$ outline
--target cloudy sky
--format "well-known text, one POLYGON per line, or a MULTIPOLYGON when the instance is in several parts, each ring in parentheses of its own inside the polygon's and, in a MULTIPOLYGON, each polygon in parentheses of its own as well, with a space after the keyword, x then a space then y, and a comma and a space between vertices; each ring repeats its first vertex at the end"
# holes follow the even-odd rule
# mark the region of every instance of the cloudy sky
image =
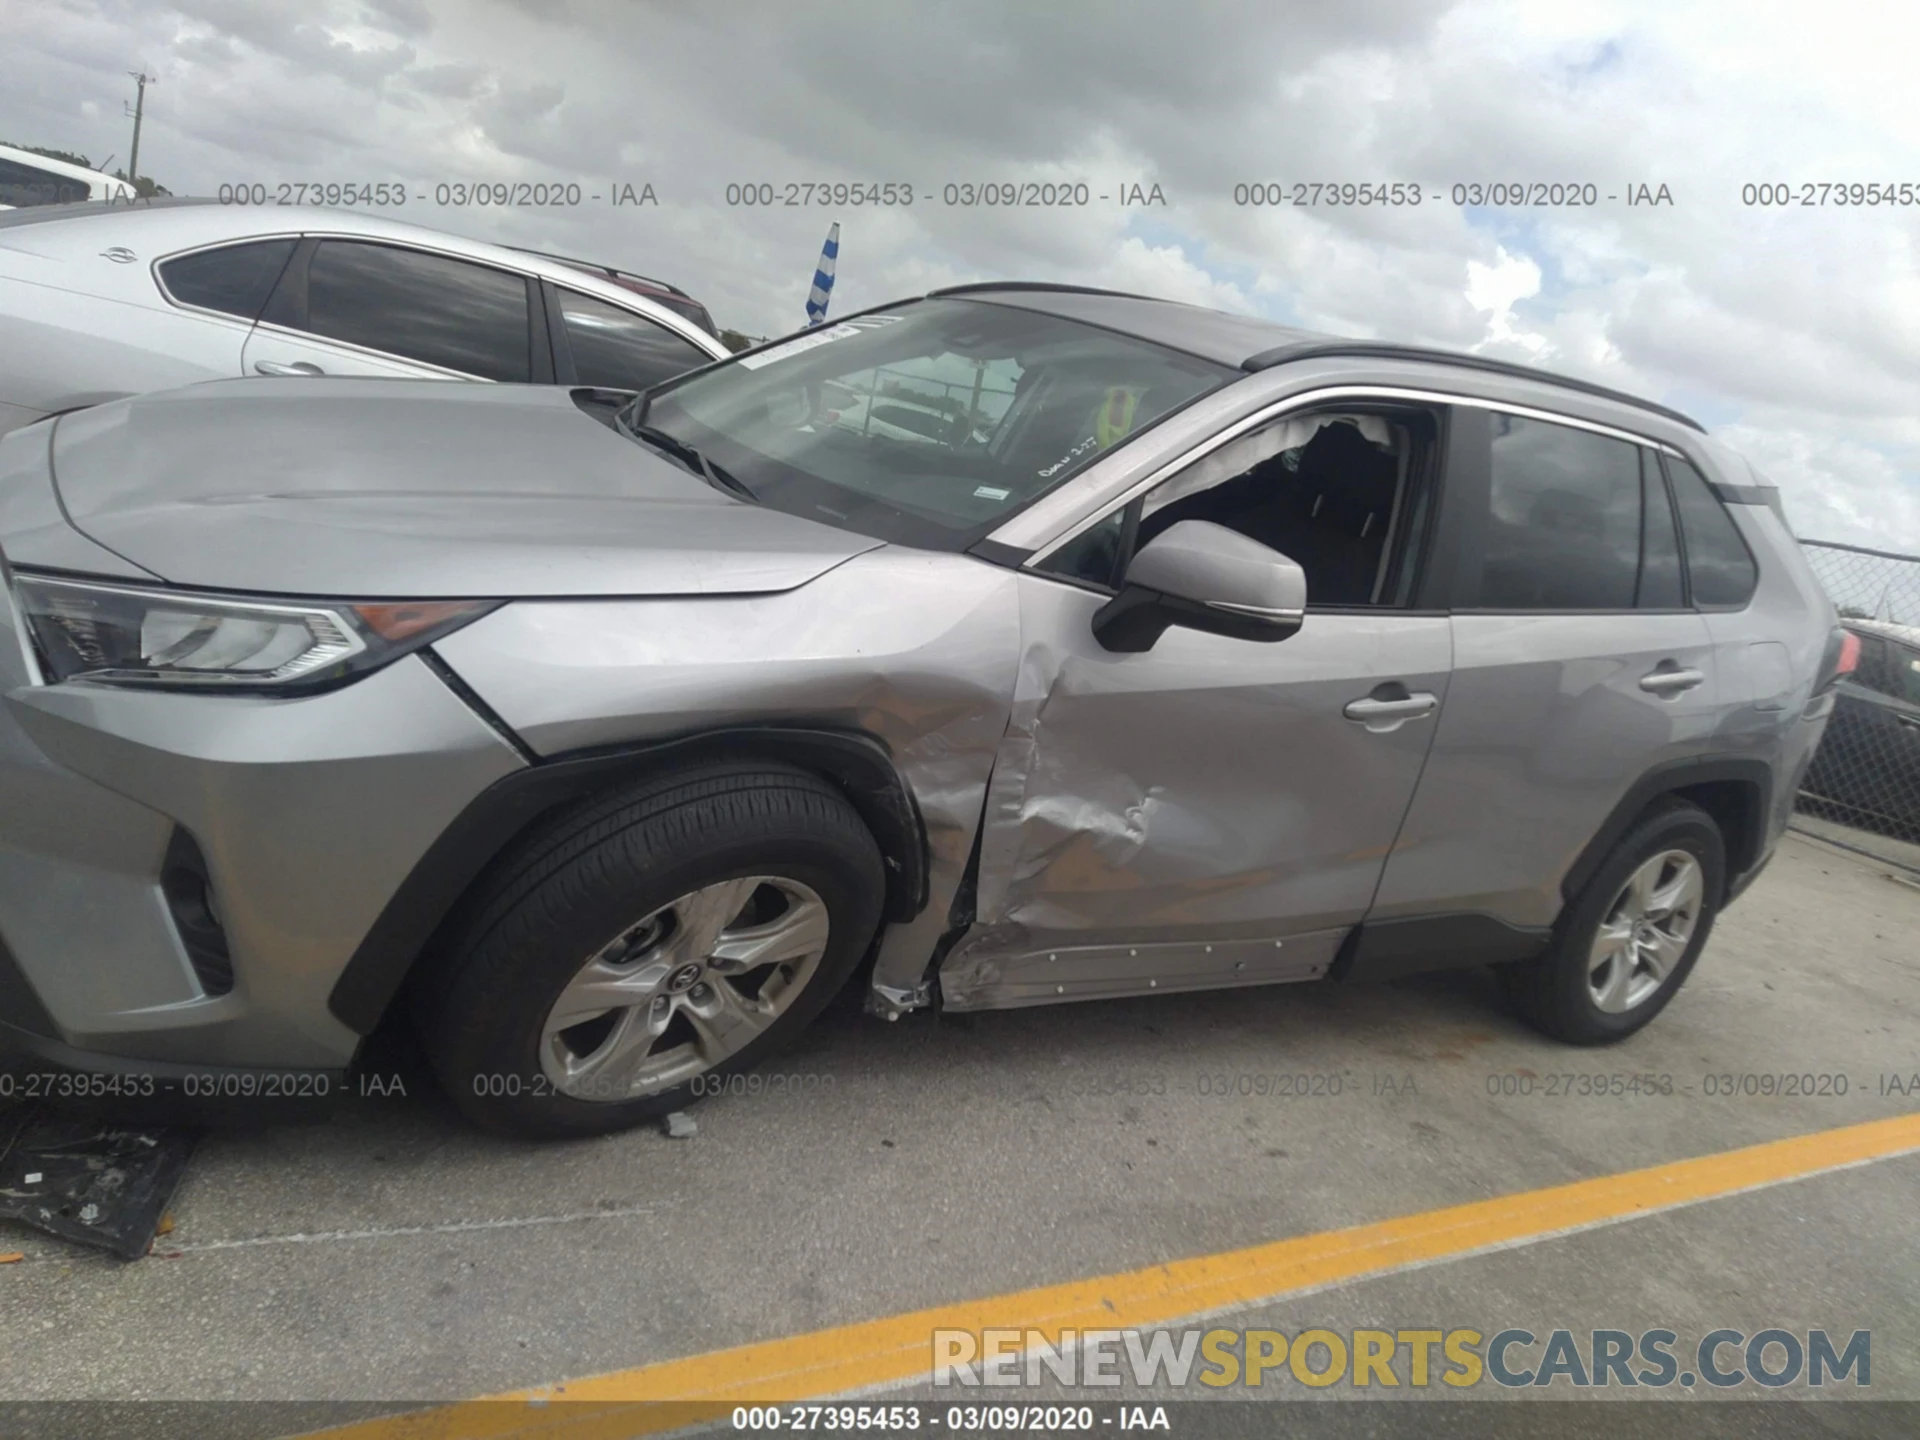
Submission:
POLYGON ((1527 360, 1660 398, 1695 413, 1781 485, 1799 534, 1920 553, 1920 207, 1748 206, 1745 184, 1920 183, 1920 114, 1911 77, 1920 21, 1903 5, 1402 3, 1055 3, 1022 0, 640 3, 636 0, 1 0, 0 139, 126 161, 134 68, 159 77, 148 98, 140 168, 176 193, 213 194, 222 183, 401 180, 430 197, 395 214, 452 231, 590 256, 674 280, 706 301, 721 324, 769 335, 796 328, 827 224, 842 223, 837 312, 972 278, 1056 278, 1193 300, 1338 333, 1421 341, 1527 360), (658 205, 506 210, 434 206, 434 186, 471 181, 579 182, 583 195, 651 183, 658 205), (904 182, 916 196, 909 207, 729 207, 729 184, 904 182), (1236 186, 1265 182, 1415 182, 1418 208, 1236 205, 1236 186), (1054 209, 947 205, 948 184, 1086 181, 1090 204, 1054 209), (1593 184, 1599 204, 1569 208, 1453 204, 1453 186, 1499 182, 1593 184), (1626 194, 1666 185, 1672 204, 1627 206, 1626 194), (1165 205, 1121 206, 1122 187, 1137 184, 1165 205))

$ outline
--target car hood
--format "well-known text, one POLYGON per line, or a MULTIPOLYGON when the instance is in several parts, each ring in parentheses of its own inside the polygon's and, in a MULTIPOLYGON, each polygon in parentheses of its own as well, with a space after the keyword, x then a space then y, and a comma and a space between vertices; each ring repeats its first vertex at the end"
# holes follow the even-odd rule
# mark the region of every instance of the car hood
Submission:
POLYGON ((738 500, 582 412, 564 387, 371 379, 265 378, 212 382, 115 402, 61 418, 53 435, 51 467, 67 516, 89 538, 171 583, 269 593, 406 598, 763 593, 795 588, 879 541, 738 500))

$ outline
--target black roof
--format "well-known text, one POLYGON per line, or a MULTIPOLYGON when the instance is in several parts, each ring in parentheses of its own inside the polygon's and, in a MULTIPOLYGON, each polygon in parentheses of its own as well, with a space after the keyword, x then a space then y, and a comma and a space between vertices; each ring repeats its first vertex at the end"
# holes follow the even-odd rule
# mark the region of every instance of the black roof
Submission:
POLYGON ((1306 331, 1290 329, 1267 320, 1164 299, 1086 287, 1032 282, 988 282, 948 287, 930 293, 936 296, 985 300, 1032 309, 1135 336, 1222 364, 1239 367, 1248 357, 1279 344, 1325 338, 1306 331))
POLYGON ((1087 287, 1039 282, 984 282, 933 290, 933 296, 963 296, 1030 308, 1129 334, 1251 372, 1302 359, 1340 357, 1436 362, 1543 383, 1652 412, 1704 433, 1704 427, 1694 418, 1655 402, 1588 381, 1477 354, 1389 342, 1345 339, 1180 302, 1087 287))

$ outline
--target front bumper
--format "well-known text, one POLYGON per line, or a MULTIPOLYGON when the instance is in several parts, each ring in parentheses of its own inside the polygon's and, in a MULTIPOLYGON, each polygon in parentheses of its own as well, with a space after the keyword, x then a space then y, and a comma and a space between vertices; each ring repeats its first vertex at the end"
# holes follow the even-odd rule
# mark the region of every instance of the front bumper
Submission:
POLYGON ((0 570, 0 953, 0 1038, 64 1069, 113 1074, 138 1061, 211 1074, 211 1069, 337 1075, 350 1064, 362 1037, 328 1011, 328 993, 384 905, 440 832, 482 789, 524 764, 518 753, 414 654, 338 690, 301 698, 265 699, 38 683, 0 570))

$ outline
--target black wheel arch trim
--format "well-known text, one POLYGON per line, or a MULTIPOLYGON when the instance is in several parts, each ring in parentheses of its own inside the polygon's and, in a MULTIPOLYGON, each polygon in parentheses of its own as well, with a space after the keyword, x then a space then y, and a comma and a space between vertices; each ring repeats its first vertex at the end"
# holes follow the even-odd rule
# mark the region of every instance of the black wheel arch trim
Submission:
POLYGON ((1740 833, 1723 835, 1727 845, 1727 877, 1722 903, 1743 888, 1742 882, 1764 859, 1764 840, 1773 797, 1774 775, 1768 762, 1758 757, 1719 757, 1684 758, 1656 766, 1631 785, 1562 878, 1561 895, 1569 903, 1583 890, 1609 854, 1648 807, 1663 796, 1674 795, 1697 785, 1734 782, 1741 786, 1742 810, 1740 833))
POLYGON ((330 992, 328 1006, 335 1017, 362 1036, 371 1033, 383 1019, 415 963, 444 920, 496 856, 531 824, 558 807, 671 767, 708 760, 783 761, 810 769, 835 783, 875 835, 888 868, 884 919, 898 923, 914 918, 929 900, 929 862, 925 827, 911 789, 883 742, 862 731, 768 725, 713 729, 641 745, 557 754, 501 778, 473 799, 420 858, 364 936, 330 992))

